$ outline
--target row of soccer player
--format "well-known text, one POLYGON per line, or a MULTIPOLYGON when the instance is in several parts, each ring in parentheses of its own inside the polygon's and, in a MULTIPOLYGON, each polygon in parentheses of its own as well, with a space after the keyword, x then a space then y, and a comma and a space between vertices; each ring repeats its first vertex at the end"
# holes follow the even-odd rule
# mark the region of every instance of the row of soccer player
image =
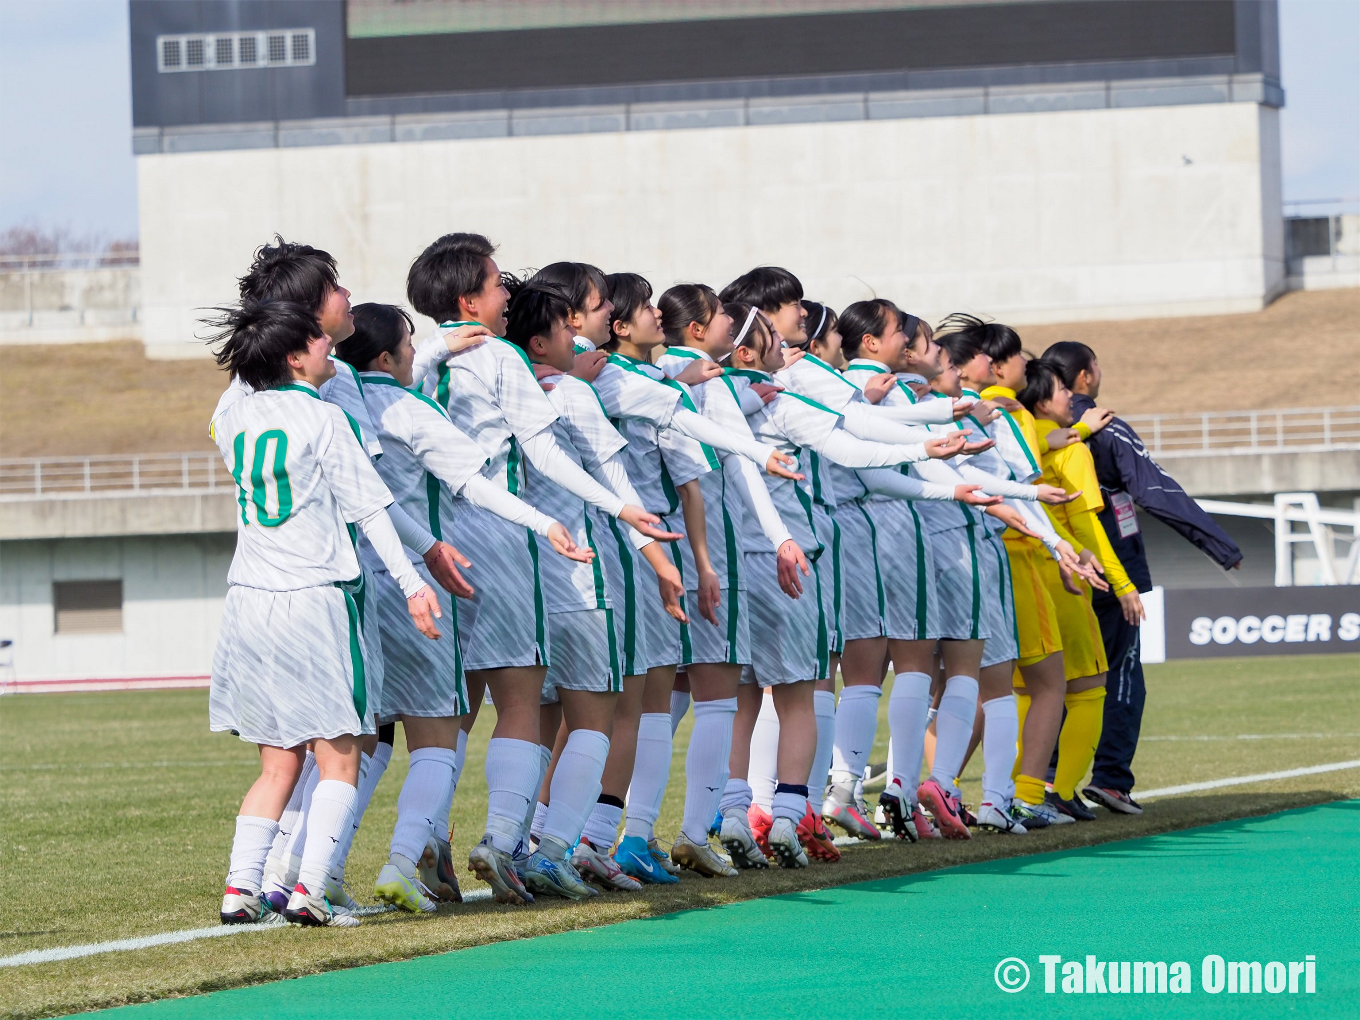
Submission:
POLYGON ((240 526, 212 680, 210 725, 260 745, 262 768, 238 815, 222 921, 249 923, 271 909, 300 924, 358 924, 343 878, 349 847, 402 726, 410 758, 388 861, 374 883, 378 899, 417 912, 460 897, 447 826, 469 735, 488 691, 497 715, 486 753, 487 825, 467 864, 503 903, 676 881, 681 868, 707 876, 840 857, 823 820, 863 839, 881 839, 860 790, 887 670, 891 667, 889 782, 879 802, 884 826, 897 838, 970 838, 970 825, 1013 834, 1090 815, 1076 793, 1099 738, 1106 662, 1088 588, 1113 589, 1131 623, 1143 610, 1094 514, 1103 506, 1084 440, 1110 418, 1096 409, 1074 423, 1062 359, 1026 360, 1013 329, 957 314, 940 331, 882 298, 835 311, 810 301, 787 270, 756 268, 721 290, 684 283, 653 299, 646 279, 559 262, 521 282, 502 274, 481 234, 448 234, 412 263, 407 299, 440 327, 416 345, 408 315, 392 305, 350 305, 329 254, 283 241, 261 249, 216 337, 233 380, 213 416, 212 433, 239 486, 240 526), (683 821, 667 853, 653 831, 669 779, 673 733, 692 702, 683 821), (963 805, 956 779, 980 742, 984 791, 975 816, 963 805), (934 741, 928 778, 921 780, 929 728, 934 741))

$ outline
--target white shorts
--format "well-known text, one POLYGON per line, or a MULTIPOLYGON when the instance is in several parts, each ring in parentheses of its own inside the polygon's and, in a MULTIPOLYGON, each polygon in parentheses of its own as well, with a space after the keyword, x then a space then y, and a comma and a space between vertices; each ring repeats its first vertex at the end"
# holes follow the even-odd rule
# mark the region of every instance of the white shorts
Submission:
POLYGON ((839 531, 842 577, 852 579, 852 583, 844 585, 841 621, 842 648, 845 641, 870 639, 884 636, 885 592, 879 564, 877 530, 863 503, 856 501, 839 505, 833 509, 833 517, 839 531))
POLYGON ((698 590, 686 591, 686 610, 690 621, 687 627, 688 645, 684 655, 682 665, 697 663, 722 663, 747 665, 751 663, 749 605, 748 591, 720 589, 720 603, 715 612, 719 625, 715 627, 698 613, 698 590))
POLYGON ((361 573, 356 583, 346 582, 339 586, 352 596, 359 612, 361 638, 363 642, 366 682, 367 705, 375 720, 381 716, 385 671, 385 658, 382 645, 380 620, 378 615, 375 573, 366 566, 361 566, 361 573))
POLYGON ((279 593, 231 584, 225 600, 218 643, 214 654, 209 705, 210 729, 234 732, 247 742, 291 749, 311 740, 376 732, 372 711, 368 705, 364 654, 357 606, 353 597, 337 586, 324 585, 279 593))
POLYGON ((460 569, 475 591, 473 598, 465 601, 459 618, 464 669, 473 670, 540 665, 549 663, 549 641, 538 560, 541 555, 558 555, 545 543, 541 554, 535 534, 462 500, 454 500, 455 514, 445 537, 472 562, 472 567, 460 569))
POLYGON ((844 596, 841 554, 842 542, 839 525, 820 507, 816 507, 813 514, 816 535, 824 550, 813 564, 820 602, 819 625, 818 679, 830 679, 830 658, 843 652, 844 639, 841 631, 844 608, 844 596), (823 653, 823 638, 826 647, 823 653))
POLYGON ((884 630, 887 637, 896 640, 928 640, 940 637, 940 609, 936 595, 931 543, 927 541, 920 521, 909 500, 866 500, 866 508, 875 526, 879 571, 885 594, 884 630))
POLYGON ((623 688, 612 611, 595 609, 549 614, 547 618, 550 637, 555 653, 547 670, 543 688, 543 703, 558 701, 555 691, 560 689, 618 693, 623 688))
MULTIPOLYGON (((602 527, 597 528, 597 547, 603 561, 616 630, 621 668, 624 676, 643 675, 653 666, 674 665, 680 661, 679 623, 666 613, 660 598, 656 574, 651 565, 627 537, 628 527, 597 513, 597 521, 603 520, 602 527)), ((663 543, 660 547, 670 555, 668 547, 677 543, 663 543)), ((664 530, 682 530, 662 524, 664 530)))
POLYGON ((775 553, 748 553, 745 561, 750 599, 751 664, 742 670, 742 683, 758 683, 761 688, 816 679, 819 671, 819 653, 826 650, 826 633, 819 630, 820 607, 815 576, 802 578, 804 590, 799 599, 792 599, 783 592, 778 583, 775 553))
POLYGON ((413 564, 415 571, 436 591, 443 617, 435 621, 441 632, 439 640, 430 640, 419 632, 410 616, 406 598, 399 585, 384 570, 375 574, 375 585, 370 597, 376 604, 386 666, 386 673, 380 710, 376 713, 380 722, 390 722, 401 716, 442 718, 466 714, 468 708, 459 641, 458 608, 454 598, 434 581, 423 563, 413 564))
MULTIPOLYGON (((639 602, 643 607, 642 619, 647 631, 648 661, 649 668, 655 666, 673 666, 689 661, 692 653, 690 628, 697 613, 697 595, 691 587, 696 578, 691 549, 687 538, 663 546, 680 575, 682 584, 687 588, 681 605, 692 623, 682 624, 667 613, 662 605, 653 572, 648 574, 652 585, 651 591, 639 591, 639 602)), ((678 513, 661 517, 660 526, 663 530, 687 534, 682 514, 678 513)))
POLYGON ((1009 558, 1002 540, 998 534, 989 531, 977 544, 982 577, 983 624, 987 633, 982 663, 984 667, 1019 658, 1019 642, 1009 558))
POLYGON ((949 529, 929 536, 940 612, 940 638, 957 640, 986 639, 989 635, 984 623, 982 605, 984 594, 978 547, 983 540, 980 529, 975 526, 949 529))

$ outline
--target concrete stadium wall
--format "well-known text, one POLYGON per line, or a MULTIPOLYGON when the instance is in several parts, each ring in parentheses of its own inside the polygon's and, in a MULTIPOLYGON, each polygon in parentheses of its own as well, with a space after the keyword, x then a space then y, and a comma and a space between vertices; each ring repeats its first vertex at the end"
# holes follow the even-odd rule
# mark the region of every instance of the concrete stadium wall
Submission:
POLYGON ((200 309, 229 300, 254 248, 277 232, 331 250, 355 299, 404 302, 404 278, 411 259, 434 237, 454 229, 484 232, 499 244, 501 267, 515 271, 569 257, 646 275, 659 291, 682 279, 722 284, 755 264, 783 264, 800 275, 810 295, 841 306, 876 292, 932 318, 962 308, 1026 323, 1258 310, 1284 285, 1278 110, 1249 101, 1213 104, 568 135, 530 136, 139 155, 144 340, 152 356, 191 357, 207 353, 193 340, 200 309))
POLYGON ((235 545, 235 534, 222 534, 0 542, 0 638, 13 640, 13 676, 8 679, 198 677, 209 675, 226 589, 226 576, 235 545), (121 633, 58 634, 54 632, 53 581, 108 579, 123 580, 123 627, 121 633))
POLYGON ((142 338, 138 314, 141 301, 139 269, 136 265, 94 268, 29 269, 0 272, 0 344, 78 343, 142 338))

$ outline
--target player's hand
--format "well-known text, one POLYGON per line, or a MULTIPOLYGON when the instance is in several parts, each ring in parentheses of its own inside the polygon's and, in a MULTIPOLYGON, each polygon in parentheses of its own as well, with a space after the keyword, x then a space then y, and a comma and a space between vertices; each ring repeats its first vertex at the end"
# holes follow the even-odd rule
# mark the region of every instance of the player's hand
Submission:
POLYGON ((806 356, 808 352, 806 350, 792 347, 786 347, 783 349, 784 363, 784 367, 788 368, 806 356))
POLYGON ((931 459, 948 459, 963 451, 970 430, 962 429, 927 440, 924 444, 925 451, 931 459))
POLYGON ((1098 407, 1093 407, 1084 412, 1080 420, 1090 429, 1092 435, 1108 425, 1114 417, 1114 410, 1098 407))
POLYGON ((594 558, 594 551, 588 547, 582 548, 577 546, 566 527, 559 522, 554 522, 548 532, 547 539, 557 553, 567 558, 580 562, 590 563, 594 558))
POLYGON ((875 374, 865 385, 862 391, 866 399, 871 403, 877 404, 891 391, 897 380, 897 376, 893 373, 875 374))
POLYGON ((996 505, 988 506, 984 512, 999 519, 1010 528, 1026 536, 1035 538, 1039 537, 1029 526, 1024 517, 1014 507, 1001 503, 996 505))
POLYGON ((424 584, 419 592, 407 599, 408 610, 418 630, 429 639, 438 640, 441 635, 435 619, 442 616, 436 594, 430 586, 424 584))
POLYGON ((954 422, 958 422, 968 415, 975 406, 976 402, 973 398, 964 397, 955 399, 953 409, 953 418, 954 422))
POLYGON ((1118 596, 1118 598, 1124 618, 1131 626, 1139 626, 1146 617, 1146 613, 1137 590, 1118 596))
POLYGON ((1060 569, 1064 568, 1070 572, 1082 567, 1081 561, 1071 544, 1060 538, 1055 547, 1058 558, 1060 569))
POLYGON ((1000 408, 991 400, 982 400, 977 402, 974 408, 970 413, 972 417, 984 426, 996 420, 1000 414, 1000 408))
POLYGON ((1043 438, 1050 451, 1059 450, 1081 440, 1075 429, 1062 427, 1051 430, 1043 438))
POLYGON ((609 356, 607 351, 593 350, 579 353, 575 355, 573 368, 568 374, 588 382, 593 383, 600 373, 609 356))
POLYGON ((966 455, 970 455, 982 452, 995 446, 995 440, 991 438, 987 438, 977 442, 969 442, 965 444, 961 452, 966 455))
POLYGON ((619 514, 618 519, 628 524, 641 534, 660 542, 672 542, 684 538, 682 534, 664 531, 654 526, 661 521, 659 517, 646 511, 641 507, 629 504, 625 506, 619 514))
POLYGON ((555 384, 541 382, 546 378, 559 376, 563 374, 560 369, 547 365, 535 363, 532 367, 536 378, 540 381, 540 387, 545 392, 550 392, 555 388, 555 384))
POLYGON ((1084 591, 1074 579, 1074 571, 1064 568, 1060 563, 1059 568, 1062 585, 1065 591, 1073 595, 1080 596, 1084 596, 1084 591))
POLYGON ((1073 573, 1085 579, 1094 588, 1103 592, 1109 592, 1109 586, 1104 577, 1105 569, 1092 550, 1084 549, 1079 556, 1080 566, 1073 573))
POLYGON ((1023 406, 1015 399, 1001 395, 997 395, 988 399, 997 406, 1011 413, 1016 413, 1022 410, 1023 406))
POLYGON ((1059 505, 1071 502, 1081 495, 1082 490, 1078 490, 1069 494, 1062 488, 1040 483, 1036 487, 1038 491, 1037 496, 1038 500, 1049 505, 1059 505))
POLYGON ((750 389, 758 395, 766 405, 772 401, 783 391, 783 387, 778 385, 763 383, 750 383, 750 389))
POLYGON ((654 562, 649 560, 657 576, 661 600, 668 614, 680 623, 688 623, 688 618, 683 609, 684 589, 678 570, 671 562, 654 562))
POLYGON ((953 499, 956 501, 975 506, 991 506, 1002 503, 1002 497, 991 495, 981 491, 979 485, 973 484, 962 484, 955 487, 953 499))
POLYGON ((796 481, 802 480, 805 476, 795 470, 797 466, 797 462, 795 458, 775 451, 766 461, 765 469, 768 474, 796 481))
POLYGON ((714 362, 700 359, 692 360, 678 375, 673 377, 678 381, 690 386, 697 386, 711 379, 718 377, 723 374, 723 369, 714 362))
POLYGON ((715 627, 719 625, 716 614, 721 604, 721 589, 718 575, 712 569, 699 571, 698 580, 698 609, 701 616, 715 627))
POLYGON ((444 335, 444 341, 449 352, 455 354, 481 346, 488 338, 492 338, 496 334, 480 323, 468 323, 457 327, 444 335))
POLYGON ((459 572, 458 567, 471 567, 471 562, 452 545, 437 540, 430 550, 425 553, 423 559, 432 576, 445 589, 458 598, 470 599, 475 591, 459 572))
POLYGON ((924 399, 930 395, 930 387, 928 383, 918 382, 913 381, 906 384, 919 399, 924 399))
POLYGON ((804 591, 798 575, 801 570, 802 576, 810 576, 811 569, 801 548, 794 540, 789 539, 780 546, 777 552, 777 568, 780 587, 790 598, 797 599, 804 591))

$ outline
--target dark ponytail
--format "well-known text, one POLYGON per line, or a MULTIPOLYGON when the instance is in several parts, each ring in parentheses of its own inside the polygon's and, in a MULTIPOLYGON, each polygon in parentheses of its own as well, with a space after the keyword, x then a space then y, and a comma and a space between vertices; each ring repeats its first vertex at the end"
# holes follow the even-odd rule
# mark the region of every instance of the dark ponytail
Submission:
POLYGON ((394 354, 402 341, 404 327, 407 333, 413 335, 414 325, 409 315, 402 309, 391 304, 364 303, 353 307, 354 331, 350 337, 336 345, 334 351, 335 356, 361 371, 365 370, 384 352, 394 354))
POLYGON ((710 287, 700 284, 677 284, 663 293, 657 303, 662 319, 663 332, 667 346, 685 345, 688 340, 686 330, 692 321, 706 326, 722 306, 717 295, 710 287))
POLYGON ((1056 370, 1068 388, 1073 390, 1077 377, 1084 371, 1090 371, 1096 359, 1094 351, 1086 345, 1079 342, 1064 341, 1053 344, 1044 352, 1042 359, 1056 370))
POLYGON ((1019 391, 1017 398, 1022 405, 1034 415, 1039 403, 1051 400, 1061 379, 1060 371, 1052 364, 1042 359, 1032 359, 1026 363, 1026 382, 1024 388, 1019 391))
POLYGON ((839 329, 842 336, 842 351, 847 359, 858 357, 863 336, 867 334, 882 338, 898 323, 903 321, 903 313, 893 302, 886 299, 877 298, 869 300, 854 302, 840 314, 839 329))

